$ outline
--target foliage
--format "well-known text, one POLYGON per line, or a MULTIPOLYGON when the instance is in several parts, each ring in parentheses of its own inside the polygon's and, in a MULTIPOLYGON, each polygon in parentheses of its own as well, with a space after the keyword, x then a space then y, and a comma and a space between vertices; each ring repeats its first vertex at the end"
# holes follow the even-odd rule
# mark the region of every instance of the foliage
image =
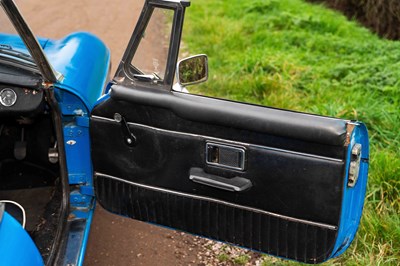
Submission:
POLYGON ((341 11, 350 18, 355 18, 363 24, 381 36, 391 39, 400 39, 400 1, 392 0, 308 0, 311 2, 321 2, 325 3, 329 6, 337 9, 341 11))
POLYGON ((348 21, 343 15, 319 5, 310 4, 300 0, 258 0, 236 1, 193 0, 187 15, 183 38, 184 46, 191 54, 206 53, 209 57, 210 80, 200 86, 189 88, 190 92, 264 105, 364 121, 369 129, 371 144, 371 156, 369 181, 363 217, 357 237, 344 256, 328 262, 327 265, 395 265, 400 263, 400 105, 400 43, 394 41, 382 40, 354 22, 348 21))

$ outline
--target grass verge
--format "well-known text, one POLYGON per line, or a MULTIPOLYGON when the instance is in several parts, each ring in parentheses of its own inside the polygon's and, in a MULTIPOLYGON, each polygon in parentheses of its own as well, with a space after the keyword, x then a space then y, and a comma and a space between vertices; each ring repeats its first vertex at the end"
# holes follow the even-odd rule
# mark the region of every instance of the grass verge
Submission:
MULTIPOLYGON (((349 21, 341 14, 318 5, 310 4, 300 0, 259 0, 235 1, 194 0, 187 13, 183 38, 185 48, 192 54, 205 53, 209 56, 210 80, 206 83, 199 86, 190 88, 191 92, 211 96, 319 114, 364 121, 369 129, 371 144, 371 163, 366 203, 359 231, 355 240, 346 253, 339 258, 329 261, 325 265, 400 265, 400 76, 400 43, 379 38, 354 22, 349 21)), ((265 257, 265 263, 294 264, 265 257)))

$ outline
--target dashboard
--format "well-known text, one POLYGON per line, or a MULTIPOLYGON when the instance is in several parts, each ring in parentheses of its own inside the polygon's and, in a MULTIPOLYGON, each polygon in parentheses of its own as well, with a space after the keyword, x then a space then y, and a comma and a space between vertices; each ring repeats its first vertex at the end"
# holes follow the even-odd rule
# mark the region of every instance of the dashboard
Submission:
POLYGON ((10 116, 31 115, 42 109, 44 96, 42 90, 34 90, 36 89, 18 87, 0 84, 0 116, 10 116))
POLYGON ((41 77, 36 74, 17 67, 11 66, 4 64, 0 64, 0 117, 10 116, 8 117, 25 116, 31 116, 43 110, 44 106, 44 95, 43 90, 40 89, 42 82, 41 77))

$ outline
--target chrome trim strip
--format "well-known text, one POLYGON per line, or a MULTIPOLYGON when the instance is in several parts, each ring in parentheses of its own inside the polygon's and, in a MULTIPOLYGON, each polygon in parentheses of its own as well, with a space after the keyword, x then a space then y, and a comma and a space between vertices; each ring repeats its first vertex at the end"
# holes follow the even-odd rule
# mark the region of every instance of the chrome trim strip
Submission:
POLYGON ((95 172, 94 175, 111 179, 121 182, 147 189, 160 192, 164 192, 186 197, 189 197, 195 199, 204 200, 226 205, 231 207, 238 208, 249 211, 265 214, 293 222, 298 222, 314 226, 325 228, 331 230, 337 230, 337 226, 316 222, 300 219, 278 214, 258 209, 244 206, 231 203, 215 199, 202 196, 193 195, 185 193, 170 190, 141 184, 125 180, 120 178, 105 174, 97 172, 95 172))
MULTIPOLYGON (((339 162, 343 162, 343 160, 334 158, 306 153, 299 152, 288 150, 265 146, 235 141, 229 140, 208 136, 190 133, 181 132, 163 129, 158 128, 150 126, 131 122, 127 122, 127 124, 138 127, 151 129, 157 131, 180 135, 202 138, 209 141, 213 141, 236 145, 241 146, 250 147, 268 150, 296 155, 313 158, 319 159, 327 161, 339 162)), ((91 118, 111 122, 118 123, 113 119, 92 115, 91 118)))
POLYGON ((0 224, 1 224, 4 212, 5 212, 5 204, 4 203, 0 203, 0 224))

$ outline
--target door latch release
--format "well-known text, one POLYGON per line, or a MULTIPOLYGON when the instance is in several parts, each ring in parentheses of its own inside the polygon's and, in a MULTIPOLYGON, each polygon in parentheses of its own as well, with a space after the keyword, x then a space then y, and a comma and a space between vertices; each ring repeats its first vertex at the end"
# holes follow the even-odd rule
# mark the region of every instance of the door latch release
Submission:
POLYGON ((238 170, 243 171, 245 168, 245 149, 241 147, 237 147, 224 144, 217 143, 213 143, 209 142, 211 143, 206 143, 206 164, 213 165, 225 168, 238 170))
POLYGON ((352 147, 351 154, 351 158, 349 170, 348 187, 354 187, 356 184, 358 179, 360 167, 361 157, 362 145, 357 143, 352 147))
POLYGON ((124 142, 130 147, 134 147, 136 144, 136 138, 132 132, 130 130, 128 124, 125 119, 121 114, 117 113, 115 113, 114 116, 114 120, 119 123, 120 123, 123 135, 124 135, 124 142))

